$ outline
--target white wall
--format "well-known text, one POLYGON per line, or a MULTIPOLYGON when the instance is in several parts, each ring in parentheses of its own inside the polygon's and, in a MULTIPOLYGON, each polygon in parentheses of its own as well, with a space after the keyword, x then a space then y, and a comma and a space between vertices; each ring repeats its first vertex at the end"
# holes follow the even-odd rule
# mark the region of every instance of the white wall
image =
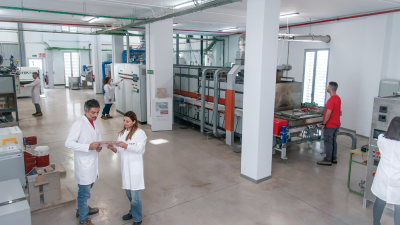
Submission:
MULTIPOLYGON (((328 81, 336 81, 339 85, 338 94, 342 100, 342 105, 343 115, 341 119, 342 123, 342 127, 354 130, 360 135, 369 136, 372 117, 373 98, 379 95, 379 81, 384 78, 400 79, 399 63, 400 57, 399 53, 400 45, 397 38, 400 34, 400 13, 393 13, 389 14, 368 17, 338 22, 334 22, 312 26, 311 34, 322 35, 330 35, 333 40, 329 43, 290 42, 290 47, 289 62, 293 67, 288 76, 295 77, 297 81, 302 81, 303 77, 304 61, 304 53, 306 49, 330 48, 330 54, 328 74, 328 81)), ((304 27, 299 27, 291 28, 290 33, 295 34, 308 34, 310 29, 307 25, 304 27)), ((281 50, 282 43, 280 40, 279 45, 279 53, 282 49, 281 64, 286 63, 288 46, 285 42, 281 50)), ((287 29, 282 29, 280 33, 285 33, 287 29)))

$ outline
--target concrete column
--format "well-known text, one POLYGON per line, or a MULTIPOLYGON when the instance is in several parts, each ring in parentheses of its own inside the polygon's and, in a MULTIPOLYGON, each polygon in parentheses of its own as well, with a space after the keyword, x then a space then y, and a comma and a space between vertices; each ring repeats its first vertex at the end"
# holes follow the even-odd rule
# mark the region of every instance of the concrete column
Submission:
POLYGON ((173 49, 171 40, 173 37, 173 20, 171 19, 160 21, 146 25, 146 70, 153 70, 155 74, 147 74, 147 123, 152 125, 151 112, 151 99, 156 97, 157 88, 167 88, 167 97, 173 98, 173 49))
POLYGON ((103 81, 102 74, 102 60, 101 41, 101 36, 96 34, 93 38, 92 61, 93 69, 93 73, 95 76, 95 82, 92 84, 94 85, 93 89, 95 94, 101 94, 103 93, 103 89, 102 85, 103 81))
POLYGON ((19 65, 23 67, 25 67, 27 66, 26 59, 26 54, 25 45, 24 36, 23 25, 22 23, 18 23, 18 40, 20 52, 20 61, 19 65))
MULTIPOLYGON (((122 63, 122 53, 124 49, 123 48, 123 36, 119 35, 113 35, 112 38, 112 63, 122 63)), ((111 73, 113 78, 115 79, 114 72, 114 66, 112 65, 111 73)))
POLYGON ((273 125, 275 94, 278 42, 277 37, 279 29, 280 0, 248 0, 247 4, 246 39, 246 50, 245 69, 246 79, 244 86, 243 138, 241 162, 241 176, 255 183, 259 183, 271 178, 273 125))

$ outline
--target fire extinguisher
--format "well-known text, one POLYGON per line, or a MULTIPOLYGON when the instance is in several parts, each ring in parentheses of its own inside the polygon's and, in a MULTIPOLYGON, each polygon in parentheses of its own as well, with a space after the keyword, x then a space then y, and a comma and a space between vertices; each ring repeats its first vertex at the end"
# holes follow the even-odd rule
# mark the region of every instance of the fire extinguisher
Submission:
POLYGON ((96 81, 95 80, 95 77, 92 73, 92 82, 96 81))
POLYGON ((47 70, 46 72, 45 79, 46 85, 49 85, 49 81, 47 73, 47 70))

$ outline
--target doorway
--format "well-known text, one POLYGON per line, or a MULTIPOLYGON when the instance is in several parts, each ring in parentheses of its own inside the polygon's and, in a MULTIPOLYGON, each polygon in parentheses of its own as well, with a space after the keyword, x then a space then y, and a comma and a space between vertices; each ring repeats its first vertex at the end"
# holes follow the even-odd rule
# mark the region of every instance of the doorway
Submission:
POLYGON ((80 67, 79 62, 79 53, 77 52, 64 52, 63 54, 64 58, 64 62, 65 82, 65 87, 69 87, 69 78, 72 77, 80 77, 79 70, 80 67))

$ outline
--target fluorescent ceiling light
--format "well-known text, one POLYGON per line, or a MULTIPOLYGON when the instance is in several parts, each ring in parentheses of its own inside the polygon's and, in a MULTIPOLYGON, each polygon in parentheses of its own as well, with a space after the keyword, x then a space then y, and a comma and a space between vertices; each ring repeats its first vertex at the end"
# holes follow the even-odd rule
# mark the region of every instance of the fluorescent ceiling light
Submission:
POLYGON ((229 28, 221 30, 219 31, 223 32, 227 31, 238 30, 238 28, 236 27, 234 28, 229 28))
POLYGON ((398 0, 378 0, 378 1, 390 3, 395 4, 400 4, 400 1, 398 0))
POLYGON ((178 23, 173 23, 173 27, 174 26, 178 25, 178 23))
POLYGON ((91 19, 86 22, 91 23, 92 23, 100 19, 97 17, 98 18, 95 17, 91 19))
MULTIPOLYGON (((189 1, 191 2, 187 2, 180 4, 176 5, 172 8, 177 9, 182 8, 194 5, 194 1, 189 1)), ((201 0, 197 1, 200 3, 203 1, 201 0)))
POLYGON ((280 15, 280 18, 284 18, 297 16, 300 14, 298 13, 290 13, 292 14, 288 14, 280 15))

